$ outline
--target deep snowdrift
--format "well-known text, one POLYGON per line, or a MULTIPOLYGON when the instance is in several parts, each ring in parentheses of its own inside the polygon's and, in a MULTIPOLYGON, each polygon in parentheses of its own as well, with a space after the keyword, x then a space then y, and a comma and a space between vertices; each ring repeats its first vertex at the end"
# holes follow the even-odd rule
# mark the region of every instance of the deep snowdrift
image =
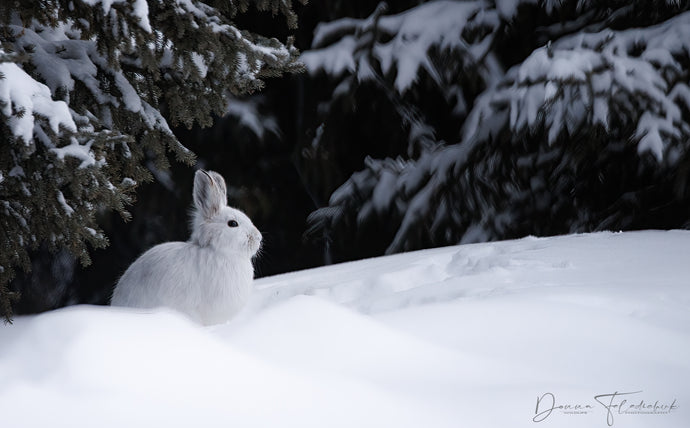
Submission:
POLYGON ((16 318, 14 325, 0 327, 0 426, 7 427, 481 427, 557 426, 562 427, 688 427, 690 423, 690 231, 607 233, 448 247, 334 266, 258 280, 252 302, 238 318, 226 325, 203 329, 168 311, 147 314, 113 308, 76 307, 36 316, 16 318))

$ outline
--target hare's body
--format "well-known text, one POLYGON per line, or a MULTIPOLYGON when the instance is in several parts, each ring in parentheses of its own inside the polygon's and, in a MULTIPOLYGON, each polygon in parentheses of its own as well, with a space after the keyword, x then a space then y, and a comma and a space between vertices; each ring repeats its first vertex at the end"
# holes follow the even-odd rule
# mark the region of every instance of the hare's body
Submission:
POLYGON ((212 249, 185 242, 170 242, 153 247, 145 253, 130 266, 120 280, 113 294, 112 305, 143 308, 166 307, 185 313, 197 322, 206 325, 221 323, 227 320, 239 311, 249 298, 253 276, 253 268, 250 258, 238 262, 233 260, 233 254, 220 254, 212 249), (195 272, 184 268, 191 265, 196 267, 195 272))
POLYGON ((224 180, 216 173, 199 171, 195 177, 194 196, 196 210, 193 220, 193 232, 189 242, 171 242, 157 245, 140 256, 126 271, 114 289, 111 305, 141 308, 168 307, 183 312, 196 321, 206 325, 227 321, 242 308, 250 294, 253 277, 252 258, 260 247, 261 235, 246 215, 239 210, 226 206, 224 180))

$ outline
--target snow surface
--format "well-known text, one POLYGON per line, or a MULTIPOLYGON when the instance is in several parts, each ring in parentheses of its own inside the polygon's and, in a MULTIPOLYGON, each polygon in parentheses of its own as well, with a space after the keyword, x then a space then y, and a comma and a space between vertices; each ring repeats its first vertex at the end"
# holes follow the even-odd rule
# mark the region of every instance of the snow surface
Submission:
MULTIPOLYGON (((566 236, 447 247, 332 266, 257 280, 254 296, 240 316, 228 324, 202 328, 171 312, 142 313, 107 307, 79 306, 35 316, 21 317, 0 329, 0 413, 3 427, 511 427, 688 427, 690 423, 690 267, 687 263, 690 235, 688 231, 649 231, 566 236), (611 414, 593 397, 617 392, 635 394, 613 397, 611 414), (657 406, 657 414, 633 414, 637 411, 653 411, 655 406, 674 405, 671 411, 657 406), (556 409, 548 413, 551 393, 555 399, 556 409)), ((610 395, 598 399, 609 405, 610 395)))

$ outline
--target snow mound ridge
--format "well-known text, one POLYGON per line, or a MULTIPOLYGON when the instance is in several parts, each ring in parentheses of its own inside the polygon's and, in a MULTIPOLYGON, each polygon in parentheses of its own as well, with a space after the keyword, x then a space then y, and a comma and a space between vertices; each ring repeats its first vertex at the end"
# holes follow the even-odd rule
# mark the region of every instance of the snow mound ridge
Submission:
POLYGON ((647 231, 630 233, 602 233, 465 245, 421 251, 292 273, 257 281, 255 293, 245 312, 229 323, 204 329, 170 311, 143 312, 113 308, 81 306, 18 319, 0 330, 0 413, 9 427, 152 427, 294 427, 421 427, 535 427, 535 418, 558 427, 657 426, 685 428, 690 417, 690 331, 690 269, 687 264, 690 231, 647 231), (609 413, 604 403, 617 406, 609 413))

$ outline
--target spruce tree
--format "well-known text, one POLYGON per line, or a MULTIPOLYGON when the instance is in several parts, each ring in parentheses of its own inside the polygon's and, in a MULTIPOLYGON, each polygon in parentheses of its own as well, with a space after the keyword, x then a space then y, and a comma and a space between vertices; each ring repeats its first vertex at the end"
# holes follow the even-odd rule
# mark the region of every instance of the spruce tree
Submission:
POLYGON ((370 116, 368 94, 376 90, 387 98, 386 111, 377 111, 379 141, 371 138, 367 143, 384 156, 366 158, 364 165, 331 194, 327 205, 311 214, 309 235, 324 237, 336 252, 336 259, 346 259, 366 247, 375 249, 373 255, 458 243, 598 230, 685 227, 690 224, 690 192, 686 185, 690 163, 689 16, 687 1, 654 2, 527 0, 484 2, 431 1, 399 14, 374 13, 369 19, 343 19, 317 27, 313 49, 303 55, 311 75, 329 82, 332 91, 322 104, 311 147, 312 157, 330 158, 331 146, 359 143, 350 130, 370 116))
POLYGON ((297 26, 291 0, 226 1, 222 0, 114 0, 25 0, 0 2, 0 211, 2 250, 0 254, 0 311, 8 320, 11 314, 11 300, 19 296, 10 294, 7 287, 17 268, 29 269, 29 253, 40 246, 55 250, 65 247, 85 264, 89 263, 88 247, 101 248, 109 242, 94 220, 100 210, 115 210, 127 218, 126 205, 132 202, 136 185, 151 178, 143 163, 151 160, 160 170, 169 167, 168 152, 181 162, 192 163, 195 155, 181 144, 170 129, 174 126, 210 125, 214 116, 224 112, 231 97, 261 89, 265 78, 301 69, 291 40, 281 41, 244 30, 234 25, 237 17, 251 8, 283 16, 289 29, 297 26))

